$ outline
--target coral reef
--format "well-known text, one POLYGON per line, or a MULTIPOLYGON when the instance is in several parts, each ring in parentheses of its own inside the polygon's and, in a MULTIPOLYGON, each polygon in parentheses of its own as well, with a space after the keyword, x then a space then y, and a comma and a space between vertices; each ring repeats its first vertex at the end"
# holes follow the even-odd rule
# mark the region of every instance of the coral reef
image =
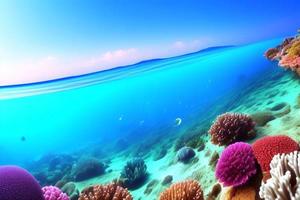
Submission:
POLYGON ((104 173, 105 172, 105 168, 104 164, 97 159, 92 157, 88 157, 84 156, 79 159, 77 163, 73 166, 71 174, 75 181, 81 181, 98 176, 104 173))
POLYGON ((267 136, 259 139, 253 143, 252 148, 255 156, 263 172, 268 172, 270 169, 270 163, 272 159, 276 154, 288 153, 299 150, 299 146, 298 143, 291 138, 287 136, 283 135, 278 135, 276 136, 267 136))
POLYGON ((46 186, 42 188, 43 194, 45 200, 69 200, 69 197, 64 193, 57 187, 53 186, 46 186))
POLYGON ((41 200, 43 199, 43 195, 42 190, 36 179, 28 172, 25 170, 16 166, 1 166, 0 169, 0 199, 3 200, 41 200))
POLYGON ((225 186, 239 186, 245 184, 252 176, 256 174, 257 170, 256 169, 256 163, 254 155, 251 147, 248 143, 238 142, 228 146, 222 153, 216 167, 216 172, 215 174, 218 180, 225 186))
POLYGON ((289 69, 295 72, 299 75, 300 75, 300 38, 296 36, 297 37, 289 38, 285 39, 282 44, 281 44, 274 48, 269 49, 265 52, 265 56, 270 60, 279 60, 279 65, 284 68, 289 69))
POLYGON ((186 181, 185 181, 173 184, 170 188, 166 189, 165 191, 161 193, 159 199, 162 200, 204 200, 203 193, 203 192, 200 185, 197 181, 193 180, 188 180, 186 181))
POLYGON ((125 187, 130 188, 135 188, 139 186, 144 182, 147 177, 147 167, 143 159, 141 158, 133 158, 133 159, 127 162, 122 171, 120 176, 120 180, 119 180, 125 187))
POLYGON ((250 116, 242 114, 236 113, 226 113, 217 117, 216 121, 214 122, 209 131, 209 132, 211 136, 211 142, 214 144, 220 145, 220 146, 224 145, 228 145, 236 141, 241 141, 239 140, 247 139, 254 131, 255 123, 250 116))
POLYGON ((195 156, 195 153, 193 149, 189 147, 182 147, 177 153, 177 158, 179 162, 187 163, 188 162, 195 156))
POLYGON ((269 200, 278 200, 276 199, 285 200, 295 200, 300 199, 300 152, 296 151, 288 154, 281 154, 275 155, 270 164, 271 168, 270 173, 272 177, 265 182, 267 183, 262 183, 259 194, 262 199, 269 200))
POLYGON ((113 184, 103 185, 99 185, 93 186, 86 188, 82 191, 78 200, 131 200, 133 199, 131 195, 128 191, 128 190, 123 188, 115 183, 111 183, 113 184))

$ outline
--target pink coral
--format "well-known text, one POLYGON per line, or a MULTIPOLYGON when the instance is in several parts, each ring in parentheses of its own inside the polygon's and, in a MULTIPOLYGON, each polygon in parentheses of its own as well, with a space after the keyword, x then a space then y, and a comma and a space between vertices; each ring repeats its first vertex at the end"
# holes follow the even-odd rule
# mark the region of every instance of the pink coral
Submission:
POLYGON ((238 142, 228 146, 222 153, 220 158, 218 161, 216 168, 216 172, 215 174, 218 180, 225 186, 239 186, 245 184, 252 176, 256 174, 257 171, 256 166, 256 161, 252 150, 251 145, 243 142, 238 142))
POLYGON ((45 200, 69 200, 69 197, 58 188, 54 186, 46 186, 42 188, 43 193, 45 200))

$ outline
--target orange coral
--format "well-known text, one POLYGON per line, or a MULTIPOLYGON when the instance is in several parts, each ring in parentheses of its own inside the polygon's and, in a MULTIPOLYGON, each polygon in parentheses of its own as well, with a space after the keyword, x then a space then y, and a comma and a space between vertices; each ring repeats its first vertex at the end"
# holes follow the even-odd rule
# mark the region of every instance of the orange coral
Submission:
POLYGON ((188 180, 186 181, 185 181, 173 184, 171 187, 162 192, 159 199, 162 200, 204 200, 203 193, 203 192, 200 185, 197 181, 193 180, 188 180))
POLYGON ((98 185, 92 186, 87 188, 82 191, 78 200, 131 200, 133 199, 128 190, 123 188, 119 186, 115 183, 110 183, 112 184, 104 185, 98 185))

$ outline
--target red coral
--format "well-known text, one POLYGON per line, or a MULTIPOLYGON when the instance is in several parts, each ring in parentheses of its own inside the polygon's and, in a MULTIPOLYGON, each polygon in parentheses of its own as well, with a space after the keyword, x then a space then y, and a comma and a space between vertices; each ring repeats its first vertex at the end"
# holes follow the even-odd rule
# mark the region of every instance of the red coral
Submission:
POLYGON ((209 132, 211 136, 211 140, 213 144, 222 145, 227 145, 232 143, 236 141, 242 140, 248 138, 250 134, 254 132, 255 123, 250 116, 242 114, 236 113, 226 113, 219 116, 211 127, 209 131, 209 132))
POLYGON ((277 135, 279 136, 267 136, 260 139, 255 142, 252 146, 254 154, 263 172, 268 172, 270 169, 270 163, 272 159, 276 154, 288 153, 299 150, 299 146, 298 143, 291 138, 287 136, 281 135, 277 135))

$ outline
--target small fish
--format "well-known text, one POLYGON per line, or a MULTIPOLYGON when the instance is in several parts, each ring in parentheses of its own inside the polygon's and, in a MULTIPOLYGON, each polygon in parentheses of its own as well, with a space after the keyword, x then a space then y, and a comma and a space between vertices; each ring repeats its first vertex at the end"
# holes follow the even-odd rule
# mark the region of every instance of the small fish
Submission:
POLYGON ((26 141, 26 137, 24 136, 22 136, 21 139, 22 142, 26 141))
POLYGON ((175 121, 175 126, 180 126, 182 122, 182 119, 180 118, 176 118, 175 121))

